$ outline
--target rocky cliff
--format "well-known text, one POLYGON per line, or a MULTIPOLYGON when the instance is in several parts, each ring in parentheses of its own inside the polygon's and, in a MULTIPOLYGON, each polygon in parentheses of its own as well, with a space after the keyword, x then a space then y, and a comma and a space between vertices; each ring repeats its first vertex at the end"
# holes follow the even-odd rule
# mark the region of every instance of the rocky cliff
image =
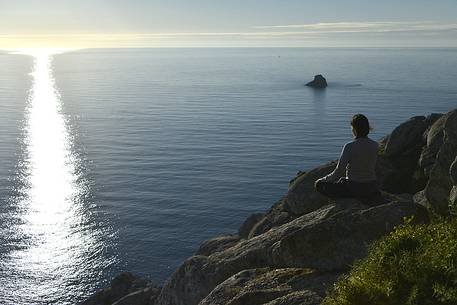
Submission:
POLYGON ((380 148, 377 169, 378 179, 383 191, 384 203, 379 205, 367 205, 353 199, 331 200, 314 191, 314 181, 332 171, 335 166, 335 161, 306 172, 300 172, 290 183, 288 192, 266 212, 250 216, 241 226, 238 233, 214 238, 203 242, 200 248, 176 270, 161 288, 128 274, 121 275, 114 280, 110 287, 97 293, 81 304, 88 305, 104 304, 159 305, 266 304, 271 305, 289 304, 320 305, 328 287, 332 285, 340 275, 347 272, 354 261, 366 255, 368 245, 391 231, 396 226, 402 223, 405 217, 412 217, 415 223, 427 223, 431 214, 446 215, 453 211, 457 203, 457 109, 446 114, 434 114, 414 117, 395 128, 391 134, 380 140, 380 148))

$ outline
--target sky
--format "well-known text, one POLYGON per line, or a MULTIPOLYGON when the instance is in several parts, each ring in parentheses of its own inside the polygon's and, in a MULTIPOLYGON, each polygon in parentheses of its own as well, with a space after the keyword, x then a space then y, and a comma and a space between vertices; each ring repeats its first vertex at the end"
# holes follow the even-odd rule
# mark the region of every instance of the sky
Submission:
POLYGON ((0 48, 71 47, 457 47, 457 0, 384 0, 380 1, 368 0, 225 0, 60 0, 0 0, 0 48))

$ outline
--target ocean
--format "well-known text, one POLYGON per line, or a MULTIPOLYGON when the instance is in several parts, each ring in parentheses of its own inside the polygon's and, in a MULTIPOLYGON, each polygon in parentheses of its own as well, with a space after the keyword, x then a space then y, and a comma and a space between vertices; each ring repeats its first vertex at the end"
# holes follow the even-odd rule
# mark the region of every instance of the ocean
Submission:
POLYGON ((351 140, 350 119, 355 112, 367 115, 373 126, 372 139, 379 139, 411 116, 450 111, 457 106, 457 49, 245 48, 216 48, 158 49, 90 49, 53 54, 35 51, 31 56, 0 51, 0 304, 75 304, 106 284, 118 272, 129 271, 162 283, 182 261, 193 254, 203 240, 221 234, 234 233, 248 215, 266 210, 286 192, 289 180, 300 170, 308 170, 338 157, 343 144, 351 140), (326 90, 317 90, 303 86, 316 74, 323 74, 330 84, 326 90))

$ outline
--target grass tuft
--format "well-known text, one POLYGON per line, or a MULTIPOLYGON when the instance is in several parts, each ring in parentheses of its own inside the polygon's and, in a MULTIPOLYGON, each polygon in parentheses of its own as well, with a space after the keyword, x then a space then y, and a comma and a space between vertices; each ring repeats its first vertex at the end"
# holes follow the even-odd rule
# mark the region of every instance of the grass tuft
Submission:
POLYGON ((396 228, 392 233, 373 244, 366 258, 357 262, 350 273, 339 279, 321 305, 457 305, 457 220, 443 220, 430 224, 414 225, 409 222, 396 228))

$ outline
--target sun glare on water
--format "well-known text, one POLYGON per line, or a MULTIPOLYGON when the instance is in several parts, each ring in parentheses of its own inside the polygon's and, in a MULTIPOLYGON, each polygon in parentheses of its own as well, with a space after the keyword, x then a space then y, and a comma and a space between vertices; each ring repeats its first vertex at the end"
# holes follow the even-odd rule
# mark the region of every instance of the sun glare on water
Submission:
POLYGON ((49 222, 52 218, 62 215, 66 209, 66 205, 70 202, 74 192, 77 191, 74 163, 70 149, 71 140, 63 117, 61 113, 59 96, 56 90, 51 70, 51 54, 44 50, 34 53, 35 61, 35 67, 32 73, 33 83, 29 108, 27 115, 27 144, 29 156, 30 174, 30 201, 37 203, 37 207, 43 207, 46 214, 36 215, 40 217, 42 222, 49 222))
POLYGON ((51 56, 59 50, 39 49, 30 49, 28 53, 34 57, 35 66, 32 74, 33 84, 27 114, 26 136, 28 157, 27 161, 29 174, 28 210, 26 220, 30 230, 29 234, 35 237, 28 251, 23 253, 25 260, 33 260, 25 265, 37 267, 36 273, 42 272, 45 279, 47 274, 58 273, 59 268, 71 260, 73 246, 67 242, 76 242, 68 238, 72 219, 72 200, 77 195, 78 189, 76 182, 75 165, 70 149, 71 141, 61 110, 59 95, 55 88, 51 67, 51 56))
POLYGON ((18 53, 34 56, 34 67, 31 74, 32 84, 25 116, 24 133, 24 178, 23 197, 19 203, 22 209, 21 224, 16 230, 21 237, 22 245, 12 252, 4 265, 11 269, 13 275, 7 283, 10 287, 4 287, 13 294, 11 300, 22 300, 24 304, 51 303, 50 296, 57 297, 52 301, 61 304, 68 304, 63 300, 58 299, 66 293, 76 295, 71 291, 73 283, 90 276, 91 268, 97 269, 93 260, 98 260, 97 252, 101 247, 95 236, 96 232, 90 229, 91 224, 87 219, 87 204, 83 198, 87 192, 79 165, 80 161, 72 148, 73 142, 72 135, 62 111, 62 104, 53 75, 52 63, 53 55, 63 51, 55 49, 29 49, 19 51, 18 53), (33 296, 33 299, 22 298, 33 296))

